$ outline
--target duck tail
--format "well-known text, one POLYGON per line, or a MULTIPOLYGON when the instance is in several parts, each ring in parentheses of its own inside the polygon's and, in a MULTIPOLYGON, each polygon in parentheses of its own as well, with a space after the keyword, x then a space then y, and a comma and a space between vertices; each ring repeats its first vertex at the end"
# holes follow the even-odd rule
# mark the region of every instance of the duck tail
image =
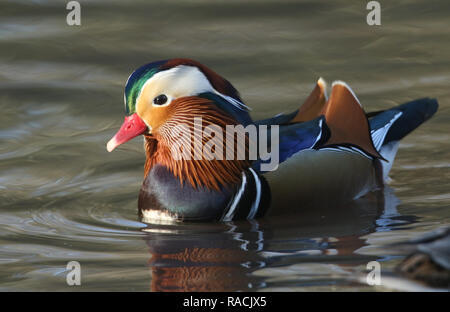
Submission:
POLYGON ((436 99, 428 98, 422 98, 405 103, 387 110, 368 113, 366 116, 368 117, 370 126, 372 139, 376 148, 386 161, 382 161, 383 175, 384 180, 388 179, 388 174, 392 166, 398 147, 400 140, 434 115, 438 108, 438 103, 436 99))
POLYGON ((382 146, 391 142, 400 140, 434 115, 438 108, 438 103, 436 99, 430 98, 423 98, 408 102, 392 108, 388 110, 369 113, 367 115, 370 125, 373 137, 376 131, 381 130, 382 127, 387 128, 384 134, 382 142, 378 142, 377 147, 379 148, 382 146))

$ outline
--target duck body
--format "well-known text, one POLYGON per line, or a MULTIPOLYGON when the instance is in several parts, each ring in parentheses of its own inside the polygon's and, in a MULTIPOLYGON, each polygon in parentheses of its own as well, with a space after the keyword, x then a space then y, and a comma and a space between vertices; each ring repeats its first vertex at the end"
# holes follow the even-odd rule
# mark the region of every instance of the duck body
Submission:
POLYGON ((173 175, 165 166, 157 165, 150 170, 144 181, 140 191, 138 204, 141 217, 144 221, 154 222, 159 220, 164 221, 178 220, 193 221, 209 221, 214 220, 229 221, 239 219, 246 219, 250 213, 254 213, 253 218, 263 216, 270 203, 270 189, 264 177, 257 174, 252 170, 246 170, 243 174, 239 187, 231 188, 224 187, 219 190, 212 190, 205 187, 194 188, 191 184, 181 185, 178 178, 173 175), (255 203, 256 197, 260 197, 259 203, 255 203))
MULTIPOLYGON (((384 111, 365 113, 352 90, 343 82, 333 82, 330 98, 326 98, 326 83, 320 78, 311 94, 297 111, 256 122, 252 120, 236 89, 227 81, 200 63, 185 59, 176 59, 147 64, 135 71, 128 80, 125 92, 126 118, 123 126, 108 144, 108 151, 140 134, 144 135, 146 158, 144 181, 140 192, 138 205, 141 217, 145 222, 174 221, 226 221, 257 218, 265 215, 350 201, 383 186, 390 170, 401 139, 437 112, 437 100, 426 98, 412 101, 384 111), (193 128, 193 143, 189 138, 189 145, 195 152, 196 124, 189 120, 200 117, 206 123, 201 128, 212 125, 224 130, 229 125, 255 128, 259 147, 261 137, 274 144, 270 147, 271 156, 276 150, 277 160, 276 170, 267 170, 268 159, 260 156, 256 159, 196 159, 180 160, 172 154, 176 139, 193 128), (173 129, 179 126, 182 120, 189 126, 173 135, 173 129)), ((211 143, 200 138, 203 147, 211 143)))

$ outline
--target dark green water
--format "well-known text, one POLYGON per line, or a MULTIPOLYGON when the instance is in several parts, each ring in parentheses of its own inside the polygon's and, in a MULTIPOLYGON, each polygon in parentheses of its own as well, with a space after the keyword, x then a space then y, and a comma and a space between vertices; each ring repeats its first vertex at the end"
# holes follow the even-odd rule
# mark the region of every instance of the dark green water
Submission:
POLYGON ((67 26, 65 1, 3 1, 0 5, 0 231, 0 290, 84 290, 135 290, 286 290, 291 291, 328 290, 389 290, 384 286, 374 287, 354 281, 356 274, 365 270, 367 262, 378 259, 384 272, 390 271, 404 256, 386 248, 387 244, 404 240, 450 223, 450 33, 448 1, 398 1, 394 4, 382 2, 382 26, 367 26, 365 1, 250 1, 214 1, 165 2, 156 1, 81 1, 81 26, 67 26), (123 87, 128 76, 138 66, 151 61, 174 57, 189 57, 204 63, 231 81, 241 93, 256 119, 294 110, 308 94, 318 77, 344 80, 350 84, 367 110, 383 109, 419 97, 437 97, 441 106, 437 115, 403 141, 391 174, 392 182, 384 193, 371 194, 361 202, 327 211, 303 211, 300 203, 292 203, 294 214, 273 220, 220 224, 148 225, 139 222, 137 214, 137 196, 143 176, 144 157, 141 140, 136 139, 110 154, 104 146, 123 121, 123 87), (80 262, 82 270, 82 286, 70 287, 66 284, 66 263, 73 260, 80 262))

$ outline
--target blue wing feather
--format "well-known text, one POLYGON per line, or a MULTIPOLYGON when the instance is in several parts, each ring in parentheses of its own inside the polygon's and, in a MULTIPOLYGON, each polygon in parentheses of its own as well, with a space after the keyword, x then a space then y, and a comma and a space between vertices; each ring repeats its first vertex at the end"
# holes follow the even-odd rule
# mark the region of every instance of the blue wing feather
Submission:
MULTIPOLYGON (((279 163, 281 163, 293 155, 301 151, 301 150, 314 148, 319 142, 325 140, 328 135, 327 128, 325 124, 325 118, 321 116, 313 120, 307 122, 287 124, 279 124, 279 140, 278 144, 279 150, 279 163)), ((268 146, 271 146, 270 135, 271 128, 270 126, 274 124, 274 118, 270 119, 267 119, 263 121, 258 121, 254 124, 261 125, 268 125, 268 146)), ((267 162, 265 161, 259 160, 253 163, 253 168, 258 171, 260 170, 260 164, 267 162)))

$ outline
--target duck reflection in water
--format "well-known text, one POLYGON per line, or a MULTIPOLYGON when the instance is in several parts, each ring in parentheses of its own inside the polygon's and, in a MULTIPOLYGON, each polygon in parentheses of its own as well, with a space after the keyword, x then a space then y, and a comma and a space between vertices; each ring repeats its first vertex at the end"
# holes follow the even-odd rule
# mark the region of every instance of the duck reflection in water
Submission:
POLYGON ((287 266, 292 264, 317 262, 337 265, 343 269, 366 263, 377 258, 355 254, 357 250, 366 245, 366 240, 361 237, 380 229, 389 230, 389 216, 398 215, 396 211, 398 200, 389 188, 385 190, 371 193, 365 197, 344 205, 323 207, 318 207, 300 213, 238 222, 210 223, 150 224, 142 230, 146 233, 145 239, 151 255, 149 262, 151 270, 151 291, 248 291, 268 287, 264 277, 252 273, 265 267, 287 266))

